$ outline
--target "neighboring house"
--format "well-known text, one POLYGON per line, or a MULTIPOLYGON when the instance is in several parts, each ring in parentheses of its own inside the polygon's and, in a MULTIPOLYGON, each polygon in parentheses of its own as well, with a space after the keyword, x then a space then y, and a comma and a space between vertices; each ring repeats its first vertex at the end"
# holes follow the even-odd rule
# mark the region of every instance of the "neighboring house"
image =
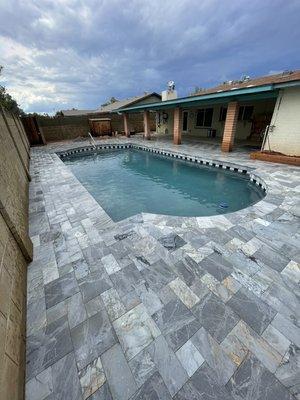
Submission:
MULTIPOLYGON (((97 117, 104 118, 111 118, 112 131, 124 132, 123 117, 120 113, 122 109, 126 107, 147 105, 156 102, 161 102, 161 96, 154 92, 152 93, 146 93, 142 95, 114 102, 102 107, 96 111, 97 117)), ((128 128, 131 133, 136 132, 144 132, 144 124, 143 115, 140 113, 131 113, 128 119, 128 128)), ((155 132, 156 126, 155 113, 152 113, 149 118, 150 124, 150 130, 155 132)))
POLYGON ((105 113, 118 110, 126 107, 147 104, 159 101, 161 101, 161 95, 155 92, 151 92, 153 93, 145 93, 142 95, 133 97, 126 99, 116 101, 105 106, 103 106, 98 110, 95 111, 98 113, 105 113))
MULTIPOLYGON (((118 111, 125 107, 148 104, 161 101, 161 96, 154 92, 152 93, 145 93, 142 95, 116 101, 101 107, 95 110, 78 110, 74 109, 68 110, 61 110, 61 115, 65 117, 73 117, 102 118, 111 118, 112 131, 122 132, 124 128, 123 125, 123 116, 118 114, 118 111)), ((143 116, 139 113, 136 114, 132 113, 130 117, 128 122, 131 133, 136 132, 142 132, 144 129, 143 120, 143 116)), ((153 113, 150 117, 150 129, 154 131, 156 127, 155 122, 155 116, 153 113)))
POLYGON ((63 116, 78 116, 87 115, 96 111, 94 110, 84 110, 72 109, 70 110, 61 110, 60 113, 63 116))
MULTIPOLYGON (((173 134, 173 140, 175 144, 180 144, 185 135, 194 137, 200 140, 221 142, 222 151, 232 151, 234 144, 241 143, 253 146, 261 146, 264 138, 264 132, 268 131, 264 146, 264 150, 269 150, 289 155, 295 155, 300 156, 300 70, 296 71, 287 71, 279 74, 266 76, 252 79, 247 76, 238 81, 228 81, 216 87, 199 91, 190 97, 178 98, 150 104, 125 106, 120 111, 124 114, 124 128, 131 113, 144 112, 144 118, 145 122, 150 115, 149 111, 155 111, 157 123, 156 128, 157 135, 173 134)), ((149 132, 145 131, 145 137, 149 136, 149 132)))

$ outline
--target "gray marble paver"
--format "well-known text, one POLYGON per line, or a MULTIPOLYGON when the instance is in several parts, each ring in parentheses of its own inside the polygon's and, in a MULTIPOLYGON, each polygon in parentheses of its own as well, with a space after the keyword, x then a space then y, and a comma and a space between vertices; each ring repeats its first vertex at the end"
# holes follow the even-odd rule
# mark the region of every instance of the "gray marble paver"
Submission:
POLYGON ((299 398, 300 394, 300 372, 299 368, 300 362, 300 349, 294 345, 290 345, 288 351, 283 359, 281 363, 276 371, 275 375, 278 380, 295 395, 299 398))
POLYGON ((100 357, 98 357, 93 361, 86 367, 79 372, 79 376, 82 394, 84 400, 86 399, 94 393, 105 383, 106 379, 100 357))
POLYGON ((83 301, 86 303, 94 298, 112 287, 112 284, 107 274, 100 267, 97 271, 91 273, 87 276, 83 278, 78 281, 79 285, 79 288, 81 292, 83 297, 83 301))
POLYGON ((103 366, 111 392, 113 399, 123 400, 127 400, 137 391, 137 387, 130 369, 122 351, 120 345, 116 344, 104 353, 101 358, 103 366))
POLYGON ((274 310, 255 295, 246 289, 242 288, 227 302, 228 306, 232 308, 240 317, 259 334, 262 334, 263 332, 270 323, 276 314, 274 310))
POLYGON ((211 400, 209 399, 218 400, 233 400, 233 399, 228 392, 225 387, 221 385, 216 381, 215 376, 214 370, 212 369, 205 363, 204 365, 197 370, 191 378, 182 388, 174 398, 174 399, 179 400, 193 400, 200 399, 211 400))
POLYGON ((169 286, 178 297, 185 305, 187 307, 190 309, 200 301, 200 300, 196 294, 179 278, 176 278, 176 279, 169 283, 169 286))
POLYGON ((78 284, 76 279, 73 273, 69 273, 45 285, 45 292, 46 308, 49 308, 53 306, 71 296, 79 292, 78 284))
POLYGON ((119 339, 125 355, 128 360, 132 359, 136 355, 156 338, 160 335, 160 330, 147 312, 145 307, 141 304, 140 304, 113 322, 113 326, 119 339))
POLYGON ((76 326, 82 322, 87 318, 87 315, 85 307, 83 301, 82 296, 80 292, 79 292, 65 300, 66 308, 67 309, 69 325, 70 329, 74 328, 76 326))
POLYGON ((163 380, 159 374, 158 371, 151 376, 135 394, 132 398, 132 400, 171 400, 172 398, 168 391, 168 390, 163 380))
POLYGON ((193 313, 200 322, 203 327, 220 343, 227 335, 233 328, 237 323, 239 319, 238 315, 229 307, 220 300, 216 295, 210 292, 202 299, 202 301, 194 306, 192 310, 193 313))
POLYGON ((188 376, 185 370, 179 361, 175 354, 168 345, 164 337, 162 335, 155 339, 155 340, 147 349, 158 370, 164 381, 171 395, 173 397, 188 379, 188 376))
POLYGON ((215 374, 215 380, 221 385, 225 385, 233 374, 236 368, 236 366, 228 356, 218 344, 212 337, 203 327, 192 337, 191 341, 199 351, 202 356, 213 370, 215 374))
POLYGON ((107 314, 106 310, 102 310, 71 330, 71 334, 76 360, 79 370, 85 367, 98 356, 100 355, 116 343, 115 335, 107 314))
POLYGON ((110 391, 108 383, 106 382, 94 393, 89 397, 89 400, 111 400, 113 399, 110 391))
POLYGON ((111 320, 112 321, 113 321, 118 318, 126 312, 126 309, 123 303, 122 303, 117 291, 112 288, 100 294, 105 307, 111 320))
POLYGON ((232 267, 231 263, 229 262, 219 254, 215 253, 205 258, 200 264, 202 268, 212 275, 218 280, 220 281, 220 282, 231 274, 233 268, 232 267))
POLYGON ((166 304, 164 307, 153 315, 153 318, 156 324, 165 337, 168 343, 175 352, 179 347, 180 347, 200 328, 201 324, 195 317, 191 311, 178 299, 175 299, 166 304))
POLYGON ((205 360, 190 339, 176 352, 176 354, 181 363, 185 369, 189 377, 191 377, 199 367, 203 364, 205 360))
POLYGON ((67 318, 63 317, 48 325, 45 330, 40 330, 27 338, 27 359, 26 363, 27 367, 27 380, 32 378, 50 366, 58 360, 73 350, 67 318))
POLYGON ((228 336, 234 335, 247 349, 251 351, 270 372, 274 373, 282 361, 282 355, 263 338, 259 335, 250 327, 243 321, 240 321, 233 329, 228 336))
POLYGON ((159 260, 151 265, 145 267, 141 272, 142 275, 152 289, 157 292, 161 289, 166 285, 176 278, 176 276, 171 269, 163 260, 159 260))
POLYGON ((27 317, 26 400, 87 399, 91 400, 144 399, 212 399, 216 400, 295 399, 300 397, 299 373, 300 323, 299 285, 300 278, 299 213, 300 173, 296 167, 250 160, 247 152, 241 149, 223 155, 215 145, 184 140, 182 146, 174 146, 168 138, 144 142, 136 138, 99 140, 99 144, 118 143, 134 143, 156 149, 163 148, 170 152, 186 154, 249 170, 267 184, 267 195, 261 202, 237 212, 209 217, 188 218, 142 213, 115 224, 54 152, 64 150, 90 145, 86 141, 55 143, 31 150, 30 219, 30 233, 34 246, 34 261, 28 266, 27 303, 27 317))
POLYGON ((121 270, 110 275, 110 278, 114 286, 121 297, 125 296, 134 289, 138 286, 144 282, 143 278, 139 271, 134 264, 130 264, 130 265, 126 267, 121 270))
POLYGON ((265 330, 262 335, 263 338, 276 350, 283 356, 284 356, 288 349, 291 343, 289 340, 274 327, 270 324, 265 330))
POLYGON ((254 356, 248 356, 241 366, 236 372, 232 378, 226 386, 234 399, 261 400, 261 399, 268 400, 292 400, 293 398, 292 394, 265 368, 263 366, 254 356))
POLYGON ((26 396, 32 400, 43 400, 45 399, 53 393, 53 387, 51 367, 49 367, 33 378, 29 380, 26 384, 25 390, 26 396))
POLYGON ((203 269, 192 259, 189 257, 185 257, 174 264, 170 266, 176 274, 189 286, 190 286, 194 283, 197 278, 201 278, 201 276, 205 273, 203 269))
POLYGON ((273 320, 271 324, 278 330, 288 339, 299 347, 300 347, 300 328, 294 324, 289 320, 285 318, 280 314, 278 313, 273 320))
POLYGON ((144 305, 146 307, 149 314, 152 315, 163 307, 163 304, 160 299, 158 295, 151 289, 147 283, 138 286, 135 291, 138 294, 139 298, 144 305))
POLYGON ((80 383, 79 381, 74 354, 70 353, 58 361, 52 366, 53 386, 54 398, 57 399, 72 400, 76 399, 80 400, 82 399, 80 383))

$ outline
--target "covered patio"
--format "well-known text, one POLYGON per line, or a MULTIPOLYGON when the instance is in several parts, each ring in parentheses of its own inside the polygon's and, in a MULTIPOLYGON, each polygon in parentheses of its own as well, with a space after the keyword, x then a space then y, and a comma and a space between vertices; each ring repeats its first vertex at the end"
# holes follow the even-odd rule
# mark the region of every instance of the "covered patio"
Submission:
POLYGON ((170 138, 176 146, 187 140, 219 145, 223 152, 229 152, 238 147, 261 148, 265 130, 270 125, 274 111, 279 90, 272 85, 266 85, 261 87, 251 87, 210 94, 193 96, 133 107, 129 107, 122 110, 125 134, 129 138, 130 132, 129 114, 133 113, 142 112, 144 123, 144 138, 150 140, 152 136, 150 129, 150 113, 156 113, 156 126, 155 137, 170 138))

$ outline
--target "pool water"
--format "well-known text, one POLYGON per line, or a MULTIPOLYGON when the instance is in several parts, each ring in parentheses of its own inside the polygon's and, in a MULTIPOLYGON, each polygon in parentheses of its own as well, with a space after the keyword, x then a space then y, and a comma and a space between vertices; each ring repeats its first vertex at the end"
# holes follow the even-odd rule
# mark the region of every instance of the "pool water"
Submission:
POLYGON ((130 149, 104 150, 94 154, 88 154, 65 157, 64 161, 78 179, 114 221, 118 221, 142 212, 179 216, 208 216, 232 212, 246 207, 255 203, 265 196, 263 191, 254 184, 250 182, 249 178, 240 174, 213 167, 200 166, 180 160, 162 156, 140 150, 130 149))

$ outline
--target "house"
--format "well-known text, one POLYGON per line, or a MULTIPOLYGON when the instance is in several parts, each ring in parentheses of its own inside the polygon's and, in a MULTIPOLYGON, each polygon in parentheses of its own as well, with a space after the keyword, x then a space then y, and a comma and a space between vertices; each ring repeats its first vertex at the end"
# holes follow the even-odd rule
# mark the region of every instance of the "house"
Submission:
MULTIPOLYGON (((145 93, 141 96, 137 96, 126 99, 120 100, 101 107, 100 109, 96 111, 97 117, 104 118, 111 118, 112 131, 122 132, 124 131, 123 118, 122 114, 120 113, 123 108, 127 107, 131 107, 144 105, 151 104, 154 102, 161 102, 161 96, 157 93, 154 92, 150 93, 145 93)), ((143 115, 139 112, 137 113, 131 113, 128 119, 131 132, 144 132, 143 115)), ((151 114, 149 121, 150 125, 150 130, 155 132, 156 126, 155 114, 151 114)))
MULTIPOLYGON (((138 106, 161 101, 161 96, 157 93, 153 92, 151 93, 145 93, 141 95, 125 99, 112 102, 95 110, 78 110, 74 109, 70 110, 62 110, 61 113, 63 116, 68 117, 85 116, 89 118, 110 118, 111 120, 112 130, 115 131, 122 132, 124 128, 123 125, 123 119, 122 115, 117 113, 125 107, 138 106)), ((130 122, 131 132, 142 132, 144 129, 143 122, 143 118, 141 113, 131 113, 130 118, 130 122)), ((150 126, 151 130, 155 130, 155 115, 151 115, 150 122, 150 126)))
POLYGON ((185 137, 191 137, 198 141, 220 143, 222 151, 227 152, 240 145, 262 148, 269 151, 278 152, 288 155, 300 156, 300 70, 295 71, 286 71, 279 74, 253 78, 246 76, 239 80, 225 82, 213 88, 202 90, 188 97, 178 98, 169 90, 170 96, 163 96, 164 101, 149 104, 125 106, 120 111, 123 115, 124 129, 128 134, 130 113, 142 112, 144 117, 145 137, 150 137, 149 121, 151 115, 156 114, 156 134, 161 135, 172 135, 174 144, 180 144, 185 137))

